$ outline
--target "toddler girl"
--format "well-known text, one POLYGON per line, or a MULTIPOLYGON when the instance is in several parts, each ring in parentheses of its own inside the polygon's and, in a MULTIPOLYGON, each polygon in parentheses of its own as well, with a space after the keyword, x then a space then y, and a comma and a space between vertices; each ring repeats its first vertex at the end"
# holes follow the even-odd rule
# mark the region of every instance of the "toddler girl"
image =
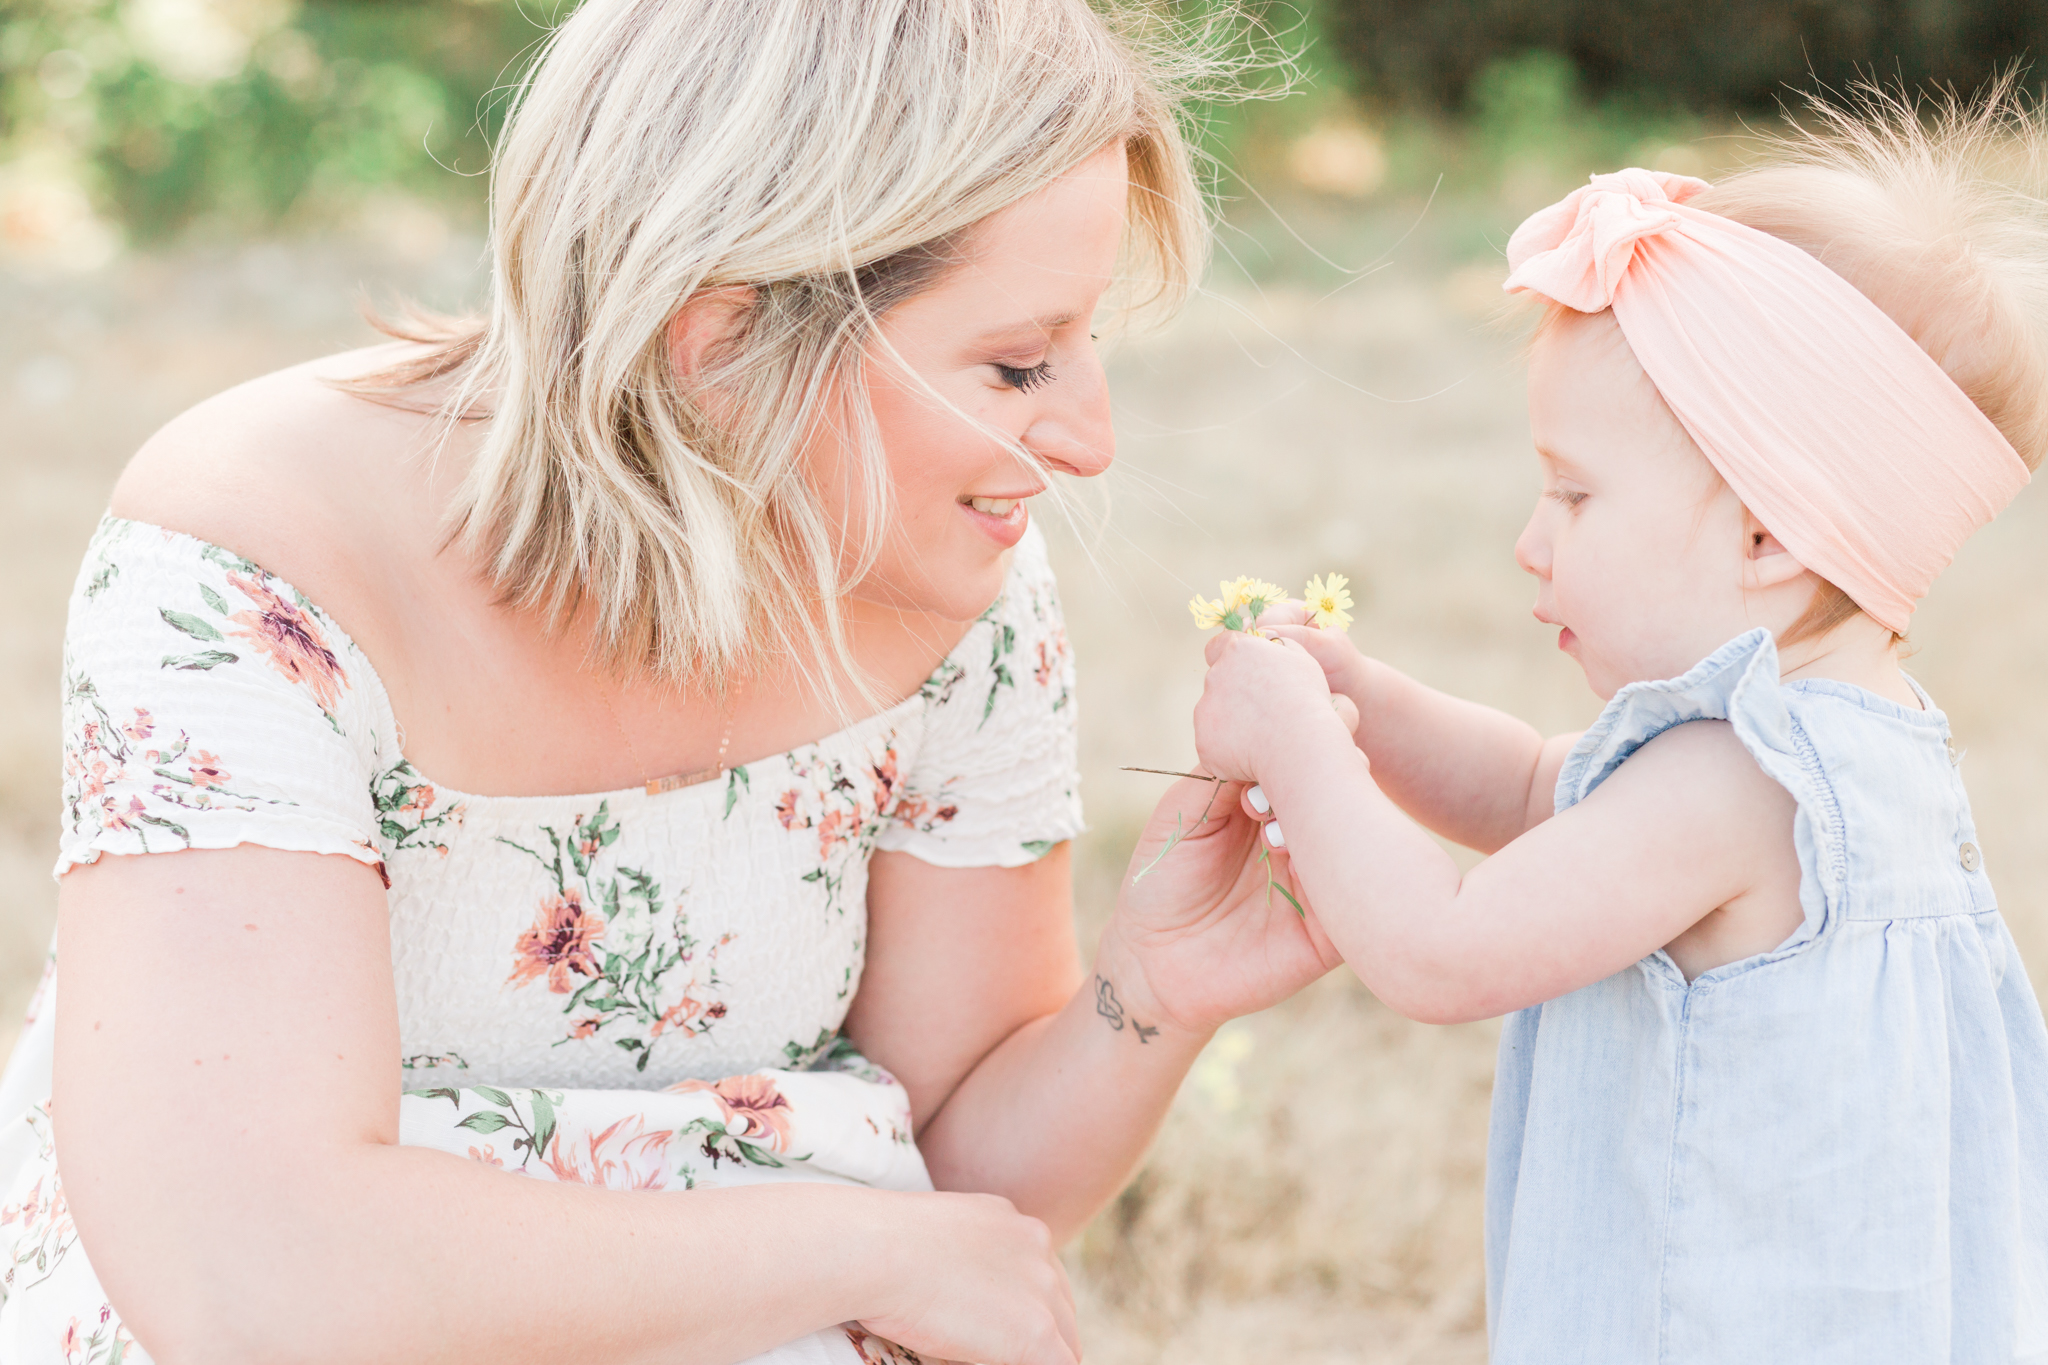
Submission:
POLYGON ((1494 1096, 1487 1197, 1488 1303, 1494 1362, 1842 1362, 1847 1365, 2048 1360, 2048 1032, 1993 895, 1944 716, 1898 665, 1913 606, 1964 540, 2014 497, 2048 445, 2048 356, 2022 303, 2048 252, 2037 209, 1973 171, 2018 114, 1997 101, 1929 132, 1904 108, 1848 116, 1771 163, 1719 184, 1634 169, 1603 176, 1525 222, 1509 242, 1509 288, 1550 302, 1532 357, 1530 412, 1544 491, 1515 553, 1538 583, 1536 611, 1608 704, 1591 730, 1547 741, 1505 715, 1439 694, 1358 653, 1340 634, 1296 627, 1217 637, 1195 727, 1209 770, 1239 781, 1312 913, 1370 988, 1407 1016, 1444 1023, 1507 1014, 1494 1096), (1492 855, 1466 874, 1403 811, 1433 831, 1492 855), (1331 692, 1357 704, 1356 736, 1332 715, 1331 692))

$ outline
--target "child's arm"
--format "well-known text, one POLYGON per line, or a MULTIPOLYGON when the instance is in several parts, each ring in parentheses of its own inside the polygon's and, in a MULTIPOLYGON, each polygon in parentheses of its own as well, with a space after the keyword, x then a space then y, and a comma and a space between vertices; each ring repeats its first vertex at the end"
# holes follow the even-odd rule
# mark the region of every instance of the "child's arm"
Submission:
MULTIPOLYGON (((1584 802, 1534 827, 1462 878, 1449 855, 1395 808, 1329 706, 1323 672, 1298 644, 1238 634, 1225 637, 1196 713, 1197 747, 1210 772, 1259 782, 1284 833, 1291 874, 1335 945, 1373 992, 1404 1015, 1433 1023, 1496 1016, 1600 980, 1674 940, 1709 914, 1757 892, 1783 899, 1792 817, 1792 799, 1759 769, 1724 723, 1682 724, 1648 743, 1584 802)), ((1796 901, 1795 857, 1789 874, 1796 901)))
POLYGON ((1452 841, 1490 854, 1553 814, 1553 789, 1564 760, 1579 736, 1575 733, 1546 739, 1528 724, 1495 709, 1441 693, 1364 654, 1343 634, 1304 626, 1278 626, 1272 633, 1300 644, 1322 666, 1331 691, 1351 699, 1361 717, 1355 736, 1381 791, 1424 826, 1452 841))

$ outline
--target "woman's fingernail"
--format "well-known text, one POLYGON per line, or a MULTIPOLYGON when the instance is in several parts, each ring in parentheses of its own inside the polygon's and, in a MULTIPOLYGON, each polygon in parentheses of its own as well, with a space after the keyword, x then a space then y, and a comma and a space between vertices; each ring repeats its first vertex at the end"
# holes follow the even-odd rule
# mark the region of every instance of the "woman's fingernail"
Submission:
POLYGON ((1262 786, 1254 785, 1249 790, 1247 794, 1249 802, 1254 810, 1261 814, 1269 813, 1271 809, 1270 802, 1263 792, 1262 786))
POLYGON ((1278 821, 1271 821, 1264 825, 1265 836, 1268 842, 1273 848, 1285 848, 1285 838, 1278 821))

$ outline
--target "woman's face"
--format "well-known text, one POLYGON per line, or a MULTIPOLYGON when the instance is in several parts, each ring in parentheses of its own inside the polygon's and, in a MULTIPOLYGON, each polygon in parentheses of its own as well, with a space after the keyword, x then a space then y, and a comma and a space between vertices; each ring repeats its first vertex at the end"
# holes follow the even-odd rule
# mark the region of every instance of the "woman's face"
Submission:
MULTIPOLYGON (((964 258, 930 287, 885 314, 865 356, 872 401, 893 493, 894 511, 875 564, 853 590, 863 601, 963 621, 977 617, 1000 593, 1010 551, 1028 527, 1029 500, 1047 487, 1044 473, 1005 449, 1004 439, 1020 445, 1048 470, 1090 477, 1109 467, 1115 448, 1105 377, 1091 337, 1091 319, 1110 280, 1124 232, 1129 180, 1121 143, 1108 146, 1043 189, 978 224, 966 237, 964 258)), ((851 515, 845 451, 820 450, 819 487, 835 520, 843 526, 851 515)))

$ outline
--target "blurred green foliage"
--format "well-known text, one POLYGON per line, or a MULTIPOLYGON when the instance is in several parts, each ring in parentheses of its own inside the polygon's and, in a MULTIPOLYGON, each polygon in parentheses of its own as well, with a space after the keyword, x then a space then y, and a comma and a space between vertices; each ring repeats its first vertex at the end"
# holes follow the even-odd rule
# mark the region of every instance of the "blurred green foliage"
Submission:
POLYGON ((20 174, 69 175, 134 238, 161 238, 208 217, 241 226, 297 215, 318 219, 375 186, 443 200, 476 200, 482 181, 448 173, 483 170, 504 84, 516 72, 519 55, 544 36, 544 0, 383 0, 13 0, 0 8, 0 158, 20 174))
MULTIPOLYGON (((1689 139, 1726 113, 1766 107, 1789 86, 1841 85, 1861 72, 1970 87, 2033 46, 2048 47, 2048 5, 1997 0, 1362 0, 1150 0, 1223 47, 1238 67, 1231 83, 1269 98, 1199 104, 1195 114, 1219 187, 1229 197, 1249 182, 1296 183, 1342 199, 1437 189, 1494 193, 1516 178, 1555 181, 1689 139)), ((576 0, 0 0, 0 247, 81 241, 92 232, 147 243, 208 226, 228 230, 339 224, 369 196, 397 191, 474 223, 480 216, 489 147, 524 59, 576 0)))
POLYGON ((2005 64, 2048 49, 2048 6, 2029 0, 1317 0, 1318 21, 1335 54, 1355 73, 1359 95, 1375 106, 1466 113, 1487 96, 1486 73, 1504 59, 1539 50, 1568 60, 1593 101, 1710 113, 1771 109, 1791 89, 1842 88, 1862 75, 1911 86, 1943 83, 1968 92, 2005 64))

